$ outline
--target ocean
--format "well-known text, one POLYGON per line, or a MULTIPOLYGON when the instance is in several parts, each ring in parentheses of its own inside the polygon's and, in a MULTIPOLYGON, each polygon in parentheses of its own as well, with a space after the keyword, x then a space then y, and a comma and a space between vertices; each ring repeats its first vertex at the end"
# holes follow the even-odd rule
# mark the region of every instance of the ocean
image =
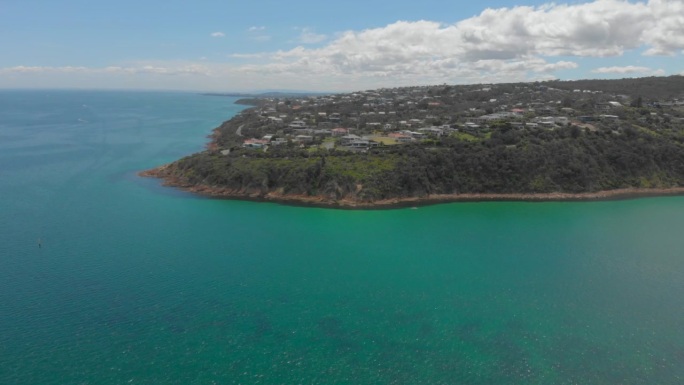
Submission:
POLYGON ((684 376, 684 196, 601 202, 502 202, 445 204, 405 209, 352 211, 203 198, 162 186, 158 180, 137 177, 137 172, 203 149, 211 130, 241 110, 234 98, 182 93, 30 90, 0 92, 0 384, 497 384, 682 384, 684 376))

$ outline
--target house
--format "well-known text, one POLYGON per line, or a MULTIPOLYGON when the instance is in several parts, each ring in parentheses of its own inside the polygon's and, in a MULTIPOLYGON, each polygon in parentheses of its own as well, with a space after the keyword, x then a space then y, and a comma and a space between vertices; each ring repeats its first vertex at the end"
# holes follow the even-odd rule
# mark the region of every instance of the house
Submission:
POLYGON ((361 138, 359 139, 355 139, 345 144, 347 147, 356 148, 365 148, 376 147, 380 144, 378 142, 365 138, 361 138))
POLYGON ((569 118, 562 116, 556 116, 552 118, 556 124, 563 125, 568 125, 569 123, 569 118))
POLYGON ((412 136, 401 132, 395 132, 393 133, 389 133, 388 135, 389 137, 394 139, 399 143, 404 143, 411 142, 415 140, 412 136))
POLYGON ((536 118, 535 121, 541 125, 549 127, 552 127, 558 125, 566 125, 569 123, 569 119, 567 117, 557 116, 548 116, 544 117, 536 118))
POLYGON ((595 106, 595 110, 599 112, 607 112, 612 110, 614 106, 610 103, 597 103, 595 106))
POLYGON ((262 148, 269 143, 269 141, 262 139, 256 139, 250 138, 252 139, 245 139, 243 143, 243 147, 248 148, 253 148, 257 149, 262 148))
POLYGON ((326 122, 318 122, 317 124, 317 128, 322 129, 331 129, 334 127, 334 123, 332 122, 324 121, 326 122))
POLYGON ((279 125, 283 123, 283 121, 282 119, 277 117, 272 117, 272 116, 268 118, 271 123, 277 124, 279 125))
POLYGON ((290 128, 295 129, 299 129, 306 128, 307 126, 305 122, 300 120, 294 120, 287 126, 290 128))
POLYGON ((526 113, 526 109, 516 108, 511 110, 511 113, 515 114, 517 116, 521 116, 525 114, 526 113))
POLYGON ((444 134, 444 130, 436 127, 428 127, 424 128, 421 128, 417 130, 429 136, 443 136, 444 134))
POLYGON ((331 130, 332 136, 336 137, 341 136, 347 135, 349 132, 349 130, 345 128, 335 128, 331 130))
POLYGON ((341 117, 339 113, 334 113, 330 115, 329 120, 332 123, 340 123, 341 119, 341 117))
POLYGON ((315 136, 319 136, 324 137, 331 136, 332 134, 331 130, 327 129, 320 129, 316 130, 313 130, 312 134, 315 136))
POLYGON ((295 137, 295 141, 302 143, 309 143, 313 141, 313 136, 309 135, 298 135, 295 137))
POLYGON ((348 145, 347 144, 357 140, 359 140, 362 138, 361 137, 351 134, 347 134, 349 135, 342 136, 340 139, 340 144, 344 146, 348 145))
POLYGON ((537 109, 536 111, 538 114, 545 115, 553 115, 557 113, 557 109, 555 107, 549 106, 544 106, 542 107, 537 109))

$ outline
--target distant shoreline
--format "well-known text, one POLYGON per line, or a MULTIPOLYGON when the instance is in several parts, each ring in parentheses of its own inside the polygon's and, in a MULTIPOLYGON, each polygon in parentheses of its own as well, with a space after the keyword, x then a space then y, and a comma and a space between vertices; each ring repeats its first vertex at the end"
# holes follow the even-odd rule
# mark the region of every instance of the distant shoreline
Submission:
POLYGON ((168 165, 140 172, 138 176, 158 178, 163 180, 163 185, 176 188, 210 198, 220 199, 278 203, 287 205, 313 207, 344 209, 388 209, 423 206, 445 203, 474 202, 578 202, 624 200, 650 197, 673 196, 684 195, 684 187, 660 188, 626 188, 583 193, 565 193, 561 192, 545 193, 487 193, 437 194, 421 197, 401 197, 369 201, 359 201, 351 199, 344 199, 336 200, 323 195, 313 196, 272 192, 264 193, 256 191, 244 191, 214 186, 187 184, 167 172, 168 165))

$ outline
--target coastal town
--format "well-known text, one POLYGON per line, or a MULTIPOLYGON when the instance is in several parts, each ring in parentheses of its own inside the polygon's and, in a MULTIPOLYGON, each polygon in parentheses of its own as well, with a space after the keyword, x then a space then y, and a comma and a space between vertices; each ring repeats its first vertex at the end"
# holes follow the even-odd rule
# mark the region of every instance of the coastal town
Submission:
POLYGON ((653 131, 684 128, 684 96, 660 100, 593 89, 573 88, 574 84, 537 83, 489 84, 462 86, 432 86, 383 89, 331 95, 278 97, 270 96, 243 101, 257 106, 243 111, 233 121, 236 138, 218 150, 227 154, 236 146, 266 152, 270 147, 286 145, 306 148, 363 152, 373 149, 410 143, 431 145, 437 140, 448 137, 469 141, 488 139, 497 130, 513 129, 522 130, 542 129, 553 130, 562 127, 574 127, 584 130, 606 130, 618 134, 632 130, 653 131))
POLYGON ((213 196, 303 202, 334 206, 378 205, 420 201, 476 199, 600 199, 616 195, 669 194, 684 192, 684 76, 672 76, 618 80, 554 81, 532 83, 422 86, 375 90, 333 95, 265 95, 241 99, 236 102, 250 106, 212 130, 206 150, 185 157, 175 162, 146 171, 142 175, 163 178, 166 184, 213 196))

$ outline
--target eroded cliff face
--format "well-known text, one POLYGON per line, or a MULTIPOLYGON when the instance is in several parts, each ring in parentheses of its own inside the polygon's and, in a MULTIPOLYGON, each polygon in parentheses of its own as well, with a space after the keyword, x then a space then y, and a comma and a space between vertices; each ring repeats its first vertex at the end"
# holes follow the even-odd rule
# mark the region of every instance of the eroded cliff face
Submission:
POLYGON ((452 202, 497 201, 580 201, 626 199, 653 196, 684 195, 684 187, 654 188, 625 188, 583 193, 565 193, 561 192, 541 193, 466 193, 434 194, 419 196, 399 196, 376 199, 368 199, 360 194, 363 190, 363 185, 355 185, 353 191, 339 186, 332 192, 318 194, 286 193, 282 187, 269 188, 263 187, 249 187, 233 188, 189 182, 175 163, 140 172, 141 176, 148 177, 161 178, 166 186, 179 188, 187 191, 205 196, 219 198, 258 201, 268 201, 296 205, 339 208, 362 209, 405 207, 452 202))
POLYGON ((161 178, 165 186, 180 188, 187 191, 207 196, 239 199, 258 200, 268 200, 288 202, 296 202, 316 204, 327 206, 340 206, 371 205, 375 201, 363 195, 364 190, 362 184, 347 183, 346 185, 341 185, 336 181, 332 180, 327 182, 322 188, 314 192, 306 192, 307 186, 286 190, 285 187, 271 184, 266 180, 245 185, 231 186, 211 184, 188 175, 187 171, 174 162, 157 168, 143 171, 139 175, 145 177, 161 178))

